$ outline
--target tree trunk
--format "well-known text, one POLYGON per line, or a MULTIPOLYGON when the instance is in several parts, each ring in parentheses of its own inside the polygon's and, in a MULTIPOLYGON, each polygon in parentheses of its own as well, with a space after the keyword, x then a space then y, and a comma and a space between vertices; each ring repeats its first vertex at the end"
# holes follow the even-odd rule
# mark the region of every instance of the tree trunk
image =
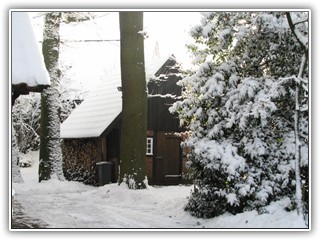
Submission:
POLYGON ((12 127, 12 133, 11 131, 12 139, 12 155, 11 170, 11 174, 12 182, 15 183, 22 183, 24 182, 20 171, 19 160, 19 150, 17 142, 16 137, 15 131, 13 125, 12 127))
POLYGON ((64 180, 62 168, 62 157, 60 143, 60 124, 58 111, 59 107, 59 93, 58 89, 60 81, 60 71, 58 67, 59 56, 60 38, 59 33, 61 17, 61 13, 57 12, 52 12, 45 15, 45 24, 44 28, 42 49, 46 67, 50 76, 51 86, 43 91, 41 95, 41 119, 40 123, 41 127, 40 135, 39 176, 39 182, 52 178, 56 178, 60 180, 64 180))
MULTIPOLYGON (((296 82, 295 93, 295 107, 294 122, 295 142, 295 168, 296 188, 296 200, 297 204, 298 214, 303 214, 302 194, 301 183, 300 167, 301 157, 301 147, 299 137, 300 130, 299 129, 299 114, 300 110, 299 95, 299 84, 300 83, 296 82)), ((305 68, 306 61, 306 57, 307 56, 303 55, 301 64, 298 76, 298 79, 302 78, 304 68, 305 68)))
POLYGON ((120 159, 120 168, 119 183, 125 182, 130 189, 141 189, 146 187, 146 142, 147 120, 147 98, 144 59, 144 41, 142 32, 143 28, 143 12, 119 12, 120 28, 121 54, 121 72, 122 84, 123 102, 122 117, 121 136, 120 159))
POLYGON ((299 71, 297 78, 295 90, 295 102, 294 123, 295 145, 295 169, 296 191, 296 198, 297 208, 298 214, 303 214, 302 192, 301 185, 300 165, 301 159, 301 147, 299 137, 300 133, 299 124, 299 114, 300 110, 299 93, 299 85, 298 81, 303 77, 303 73, 305 68, 308 56, 308 48, 301 40, 298 35, 299 31, 295 28, 295 25, 292 20, 291 16, 289 12, 286 12, 288 23, 292 33, 300 44, 304 52, 301 63, 299 71))

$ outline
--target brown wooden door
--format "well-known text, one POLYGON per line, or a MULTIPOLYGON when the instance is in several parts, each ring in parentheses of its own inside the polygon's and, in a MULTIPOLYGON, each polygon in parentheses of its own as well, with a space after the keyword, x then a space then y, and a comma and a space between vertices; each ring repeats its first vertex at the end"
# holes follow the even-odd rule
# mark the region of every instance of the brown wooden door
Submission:
POLYGON ((167 133, 159 131, 156 136, 156 144, 154 164, 154 185, 173 185, 181 183, 182 163, 181 153, 181 149, 180 145, 181 141, 179 137, 176 136, 172 133, 167 133))

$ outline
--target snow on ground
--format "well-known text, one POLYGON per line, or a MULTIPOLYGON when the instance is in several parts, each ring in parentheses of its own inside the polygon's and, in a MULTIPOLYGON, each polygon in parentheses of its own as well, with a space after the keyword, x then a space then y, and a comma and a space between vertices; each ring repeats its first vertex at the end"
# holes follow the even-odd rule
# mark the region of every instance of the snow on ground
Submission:
POLYGON ((32 164, 32 168, 21 168, 21 170, 25 183, 13 184, 15 192, 15 200, 19 201, 29 216, 42 220, 48 224, 49 228, 86 229, 123 229, 134 228, 143 229, 162 228, 160 229, 184 228, 191 229, 195 228, 206 229, 237 229, 241 228, 260 229, 270 228, 299 229, 307 229, 304 220, 299 217, 296 212, 287 212, 283 210, 286 203, 285 199, 281 201, 274 203, 267 207, 265 213, 259 215, 256 211, 247 212, 235 215, 227 214, 211 219, 199 219, 191 216, 182 210, 187 201, 187 197, 190 193, 192 186, 172 186, 154 187, 150 186, 145 190, 130 190, 124 185, 111 184, 100 187, 96 187, 85 185, 79 182, 51 180, 39 183, 37 181, 38 152, 32 152, 21 156, 25 162, 28 158, 32 164))

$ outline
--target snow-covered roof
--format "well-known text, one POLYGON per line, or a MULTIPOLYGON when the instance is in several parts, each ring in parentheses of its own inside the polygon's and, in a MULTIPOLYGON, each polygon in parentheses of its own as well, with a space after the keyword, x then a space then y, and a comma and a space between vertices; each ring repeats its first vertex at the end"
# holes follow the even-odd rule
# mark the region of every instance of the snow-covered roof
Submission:
MULTIPOLYGON (((86 98, 70 115, 61 125, 60 136, 62 138, 82 138, 99 137, 114 120, 119 116, 122 111, 122 92, 117 89, 117 87, 121 86, 121 75, 119 69, 118 71, 107 76, 101 82, 86 98)), ((159 59, 150 63, 146 63, 146 78, 147 80, 154 76, 158 69, 160 69, 169 57, 164 58, 166 59, 159 59)))
POLYGON ((38 86, 46 86, 50 85, 50 80, 49 75, 45 67, 44 63, 43 56, 40 51, 38 44, 35 37, 33 28, 30 21, 29 16, 27 12, 11 12, 12 16, 12 25, 11 42, 12 56, 12 85, 22 85, 27 88, 31 91, 35 90, 35 91, 39 90, 38 86))

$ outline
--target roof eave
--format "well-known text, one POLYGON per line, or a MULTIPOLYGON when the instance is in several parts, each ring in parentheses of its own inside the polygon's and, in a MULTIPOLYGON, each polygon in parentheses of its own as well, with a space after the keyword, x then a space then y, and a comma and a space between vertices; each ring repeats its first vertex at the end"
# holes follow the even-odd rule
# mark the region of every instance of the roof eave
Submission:
POLYGON ((12 84, 12 92, 13 90, 14 94, 25 95, 29 94, 31 92, 41 92, 45 89, 49 87, 51 85, 43 85, 29 86, 29 85, 25 83, 22 83, 18 84, 12 84))
POLYGON ((99 137, 104 137, 108 135, 119 123, 120 125, 120 123, 122 116, 122 111, 121 111, 118 116, 114 119, 102 133, 99 137))

